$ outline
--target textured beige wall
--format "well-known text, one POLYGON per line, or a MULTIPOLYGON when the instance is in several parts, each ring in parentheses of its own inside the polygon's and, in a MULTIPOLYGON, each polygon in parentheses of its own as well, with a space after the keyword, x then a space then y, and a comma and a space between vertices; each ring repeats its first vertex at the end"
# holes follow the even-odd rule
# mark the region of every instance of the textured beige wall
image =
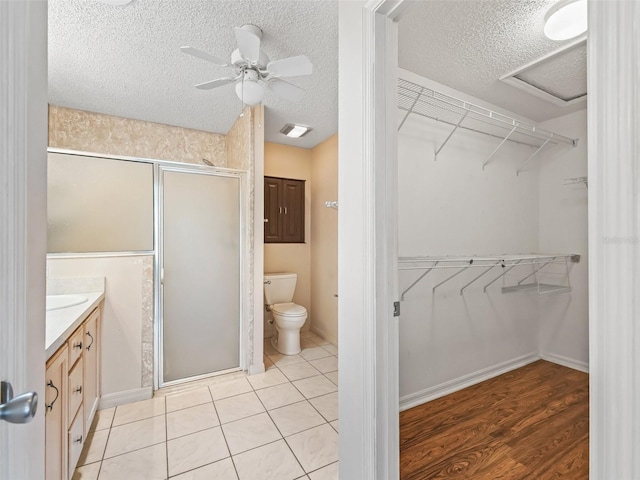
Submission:
POLYGON ((313 181, 313 189, 311 197, 311 313, 312 320, 311 329, 333 343, 337 344, 338 336, 338 299, 334 296, 338 290, 338 211, 325 207, 325 201, 338 201, 338 138, 337 133, 311 150, 311 174, 313 181))
POLYGON ((236 121, 229 131, 225 138, 225 149, 226 167, 237 169, 251 171, 251 160, 253 157, 253 145, 251 141, 253 125, 253 111, 250 107, 245 107, 243 115, 238 117, 236 121))
POLYGON ((172 126, 49 105, 49 147, 105 154, 138 157, 204 165, 203 158, 219 167, 227 167, 227 153, 226 140, 224 135, 172 126))
POLYGON ((264 107, 260 105, 254 108, 245 107, 243 115, 238 117, 236 121, 226 136, 226 149, 227 167, 247 171, 247 184, 248 198, 246 227, 248 232, 249 242, 248 249, 249 253, 245 273, 247 277, 246 287, 248 298, 245 319, 249 327, 249 335, 247 357, 248 370, 250 374, 263 372, 263 348, 261 339, 263 335, 262 292, 263 261, 262 256, 262 235, 256 232, 256 228, 262 228, 263 209, 262 188, 263 177, 262 173, 264 160, 263 154, 264 134, 264 107))
MULTIPOLYGON (((307 308, 309 316, 303 330, 309 329, 311 315, 311 196, 312 192, 311 177, 311 150, 297 147, 265 142, 264 154, 265 160, 265 176, 271 176, 302 180, 306 180, 305 185, 305 244, 264 244, 264 272, 296 272, 298 276, 293 302, 307 308)), ((272 331, 269 325, 265 323, 265 335, 269 337, 272 331)))

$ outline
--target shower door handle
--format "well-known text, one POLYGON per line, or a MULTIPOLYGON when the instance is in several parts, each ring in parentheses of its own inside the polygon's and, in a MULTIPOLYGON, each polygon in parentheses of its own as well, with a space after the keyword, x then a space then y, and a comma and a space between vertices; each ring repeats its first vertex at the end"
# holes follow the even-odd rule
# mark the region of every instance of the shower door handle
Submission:
POLYGON ((163 285, 164 283, 164 267, 162 267, 160 271, 160 284, 163 285))

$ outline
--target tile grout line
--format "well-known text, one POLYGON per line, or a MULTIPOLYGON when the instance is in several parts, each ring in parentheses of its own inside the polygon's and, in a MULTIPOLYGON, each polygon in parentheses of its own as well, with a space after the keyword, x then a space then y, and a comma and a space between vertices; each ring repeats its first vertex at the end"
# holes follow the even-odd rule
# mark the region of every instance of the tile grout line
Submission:
POLYGON ((164 398, 164 417, 165 423, 165 447, 166 469, 166 478, 169 479, 169 467, 168 438, 168 429, 167 406, 166 395, 164 398))
MULTIPOLYGON (((286 440, 286 438, 282 433, 280 429, 276 423, 271 416, 265 405, 263 403, 263 409, 264 407, 267 413, 267 414, 277 430, 285 444, 291 453, 303 472, 306 474, 306 471, 302 465, 301 462, 295 454, 286 440)), ((262 404, 262 400, 258 397, 261 402, 262 404)))
MULTIPOLYGON (((219 427, 229 454, 229 459, 230 457, 235 472, 238 479, 240 478, 235 462, 233 460, 233 455, 230 448, 223 428, 222 427, 222 422, 217 409, 216 402, 213 398, 213 395, 210 388, 208 388, 209 392, 219 424, 219 427)), ((233 398, 231 397, 225 397, 228 398, 233 398)))

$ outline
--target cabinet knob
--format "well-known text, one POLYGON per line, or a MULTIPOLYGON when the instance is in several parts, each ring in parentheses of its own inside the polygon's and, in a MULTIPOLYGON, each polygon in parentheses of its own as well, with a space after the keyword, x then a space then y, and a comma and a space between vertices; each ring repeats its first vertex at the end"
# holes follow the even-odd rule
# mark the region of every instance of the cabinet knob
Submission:
POLYGON ((81 444, 83 440, 83 436, 81 435, 77 437, 73 440, 73 443, 81 444))
POLYGON ((77 348, 81 350, 83 345, 81 341, 73 345, 73 348, 77 348))
POLYGON ((82 393, 82 386, 79 386, 72 391, 75 393, 82 393))

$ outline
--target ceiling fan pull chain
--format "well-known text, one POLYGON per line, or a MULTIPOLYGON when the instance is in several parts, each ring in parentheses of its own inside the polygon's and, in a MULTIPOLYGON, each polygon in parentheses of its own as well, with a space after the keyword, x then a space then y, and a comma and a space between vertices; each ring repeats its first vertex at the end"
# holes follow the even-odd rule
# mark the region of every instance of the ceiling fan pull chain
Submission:
POLYGON ((241 80, 242 84, 242 89, 241 87, 242 95, 241 102, 242 102, 240 118, 244 117, 244 105, 245 107, 244 98, 244 84, 246 69, 246 67, 242 69, 242 76, 241 80))

